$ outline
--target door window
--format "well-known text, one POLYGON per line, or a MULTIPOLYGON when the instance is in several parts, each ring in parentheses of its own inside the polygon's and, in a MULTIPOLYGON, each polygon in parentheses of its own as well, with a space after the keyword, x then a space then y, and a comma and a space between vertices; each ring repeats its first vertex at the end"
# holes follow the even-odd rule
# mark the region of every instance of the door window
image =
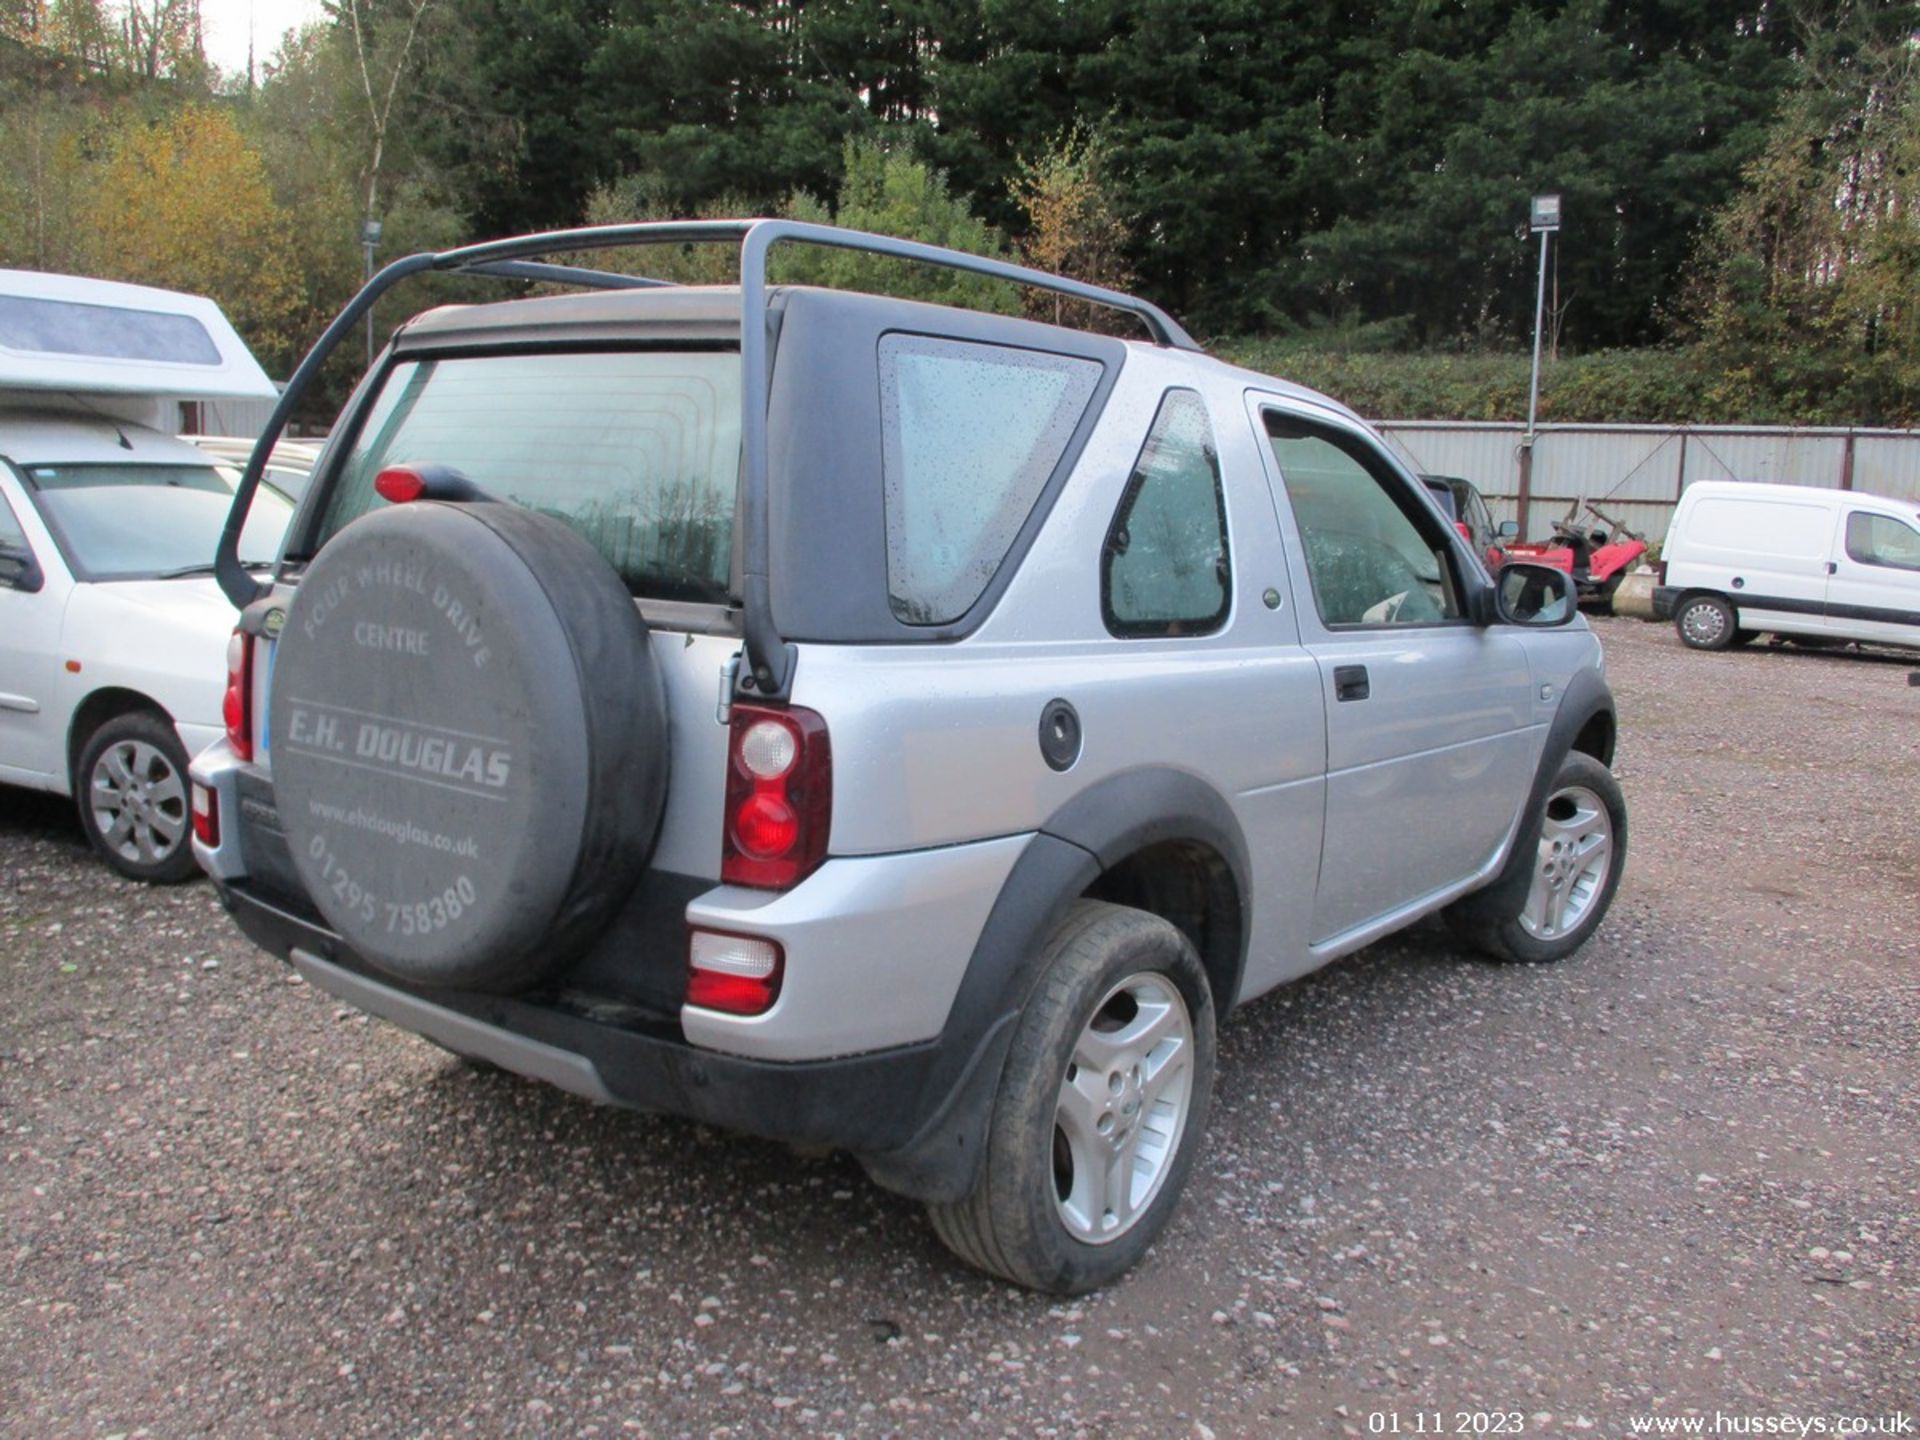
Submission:
POLYGON ((1463 613, 1447 559, 1446 541, 1423 526, 1406 482, 1383 456, 1356 436, 1269 411, 1265 417, 1271 445, 1300 534, 1316 608, 1327 627, 1423 625, 1456 619, 1463 613))
POLYGON ((1107 535, 1102 554, 1102 603, 1104 620, 1112 634, 1128 637, 1207 634, 1221 628, 1230 608, 1231 576, 1225 509, 1217 447, 1204 404, 1194 391, 1169 390, 1154 420, 1107 535))
POLYGON ((1494 525, 1489 511, 1480 493, 1472 488, 1466 491, 1465 519, 1468 525, 1471 542, 1479 550, 1483 550, 1493 542, 1494 525))
POLYGON ((27 538, 5 496, 0 494, 0 552, 12 550, 24 555, 28 552, 27 538))
POLYGON ((0 589, 20 588, 33 570, 32 556, 25 534, 5 496, 0 494, 0 589))
POLYGON ((1862 512, 1851 512, 1848 517, 1846 533, 1846 552, 1851 559, 1863 564, 1907 570, 1920 571, 1920 531, 1896 518, 1862 512))

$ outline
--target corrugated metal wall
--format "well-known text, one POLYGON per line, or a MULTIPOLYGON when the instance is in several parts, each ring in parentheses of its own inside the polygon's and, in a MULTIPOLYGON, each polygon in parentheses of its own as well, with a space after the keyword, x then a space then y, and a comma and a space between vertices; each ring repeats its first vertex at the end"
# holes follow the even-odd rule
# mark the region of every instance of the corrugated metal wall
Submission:
MULTIPOLYGON (((1726 479, 1835 488, 1920 500, 1920 432, 1799 428, 1542 425, 1534 447, 1529 538, 1545 537, 1551 521, 1584 498, 1654 542, 1663 538, 1681 488, 1699 479, 1726 479)), ((1516 518, 1522 425, 1467 422, 1381 421, 1376 426, 1417 471, 1468 477, 1483 491, 1497 520, 1516 518)))

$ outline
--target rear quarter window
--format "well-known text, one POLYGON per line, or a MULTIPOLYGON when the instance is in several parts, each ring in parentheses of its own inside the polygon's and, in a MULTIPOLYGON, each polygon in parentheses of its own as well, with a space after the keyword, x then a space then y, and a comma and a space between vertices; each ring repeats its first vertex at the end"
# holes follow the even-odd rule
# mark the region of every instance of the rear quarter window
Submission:
POLYGON ((652 599, 728 603, 740 459, 740 366, 737 352, 628 351, 624 352, 473 355, 403 361, 393 366, 360 425, 327 504, 315 548, 354 519, 385 504, 372 487, 379 470, 401 464, 449 465, 493 497, 553 516, 577 530, 612 564, 634 594, 652 599))
POLYGON ((1004 346, 892 333, 879 346, 889 598, 894 615, 909 624, 945 624, 962 616, 985 592, 1062 457, 1103 373, 1098 361, 1004 346))

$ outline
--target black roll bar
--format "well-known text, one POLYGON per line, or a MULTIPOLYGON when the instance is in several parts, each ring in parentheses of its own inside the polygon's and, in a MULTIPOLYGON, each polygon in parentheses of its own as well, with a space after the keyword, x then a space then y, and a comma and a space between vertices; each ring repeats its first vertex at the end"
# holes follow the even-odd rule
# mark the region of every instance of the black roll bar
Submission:
POLYGON ((776 242, 802 242, 907 260, 1018 284, 1122 311, 1139 319, 1161 346, 1190 350, 1200 348, 1180 325, 1158 307, 1138 297, 997 260, 907 240, 797 221, 766 218, 635 223, 545 232, 409 256, 392 262, 374 275, 330 324, 293 373, 243 471, 215 556, 215 574, 224 593, 241 610, 267 592, 239 561, 239 539, 273 446, 326 360, 385 292, 411 276, 430 271, 563 283, 606 289, 652 287, 673 283, 541 260, 545 256, 654 244, 739 240, 741 301, 743 606, 746 671, 741 684, 768 698, 784 697, 791 688, 794 650, 780 637, 771 612, 767 418, 770 378, 766 322, 768 253, 776 242))

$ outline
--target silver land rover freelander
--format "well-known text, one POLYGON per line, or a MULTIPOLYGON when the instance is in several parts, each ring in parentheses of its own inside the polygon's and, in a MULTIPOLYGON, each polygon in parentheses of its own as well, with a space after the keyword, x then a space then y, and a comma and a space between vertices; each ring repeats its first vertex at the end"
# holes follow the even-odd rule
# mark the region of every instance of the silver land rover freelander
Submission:
POLYGON ((1627 836, 1601 652, 1562 571, 1522 563, 1491 575, 1421 486, 1352 412, 1321 395, 1216 361, 1147 302, 982 258, 794 221, 722 221, 560 232, 408 258, 376 276, 301 365, 246 471, 218 563, 241 620, 231 649, 226 737, 193 764, 196 851, 242 929, 324 991, 452 1050, 592 1097, 854 1154, 877 1183, 925 1202, 940 1237, 970 1264, 1039 1290, 1078 1293, 1120 1277, 1163 1229, 1203 1140, 1220 1019, 1237 1006, 1437 910, 1477 949, 1506 960, 1559 960, 1595 932, 1620 880, 1627 836), (524 298, 428 311, 401 328, 340 416, 269 579, 240 567, 235 544, 271 443, 327 354, 383 291, 419 271, 496 276, 524 298), (1110 307, 1143 327, 1139 341, 863 293, 768 285, 774 242, 819 243, 952 267, 1110 307), (696 239, 740 244, 740 285, 677 288, 586 267, 585 251, 696 239))

